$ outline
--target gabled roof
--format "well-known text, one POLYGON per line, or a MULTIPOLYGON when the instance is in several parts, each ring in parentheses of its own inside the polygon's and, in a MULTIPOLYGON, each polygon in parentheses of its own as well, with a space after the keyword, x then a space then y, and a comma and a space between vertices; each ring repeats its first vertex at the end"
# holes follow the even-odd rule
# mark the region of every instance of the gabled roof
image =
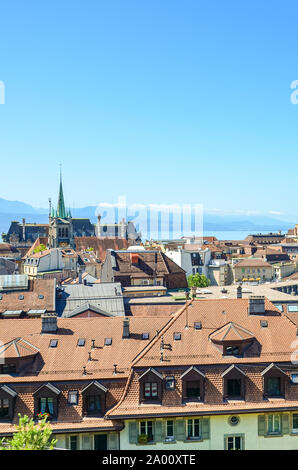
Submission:
POLYGON ((0 389, 7 393, 8 394, 13 397, 15 397, 19 394, 16 392, 8 386, 4 384, 0 386, 0 389))
POLYGON ((269 372, 270 370, 275 369, 276 369, 281 373, 285 374, 287 377, 287 374, 275 364, 273 363, 272 362, 269 366, 264 369, 261 373, 262 376, 269 372))
POLYGON ((205 374, 200 371, 197 367, 193 366, 192 366, 186 370, 181 376, 181 379, 185 377, 187 375, 192 371, 194 371, 204 378, 205 378, 205 374))
POLYGON ((48 388, 51 391, 58 396, 61 392, 59 389, 49 382, 46 384, 44 384, 40 387, 34 392, 33 391, 33 395, 37 393, 42 389, 44 388, 48 388))
POLYGON ((0 357, 18 358, 22 357, 31 356, 37 354, 39 351, 39 349, 30 343, 26 340, 22 338, 17 338, 5 344, 0 347, 0 357))
POLYGON ((73 317, 82 313, 86 311, 90 310, 101 315, 111 317, 114 315, 111 313, 109 313, 99 308, 91 303, 86 302, 70 312, 68 312, 64 315, 63 316, 68 318, 73 317))
POLYGON ((151 373, 155 374, 158 378, 162 380, 163 378, 162 374, 161 374, 153 368, 148 368, 139 378, 139 380, 143 378, 146 375, 151 372, 151 373))
POLYGON ((233 322, 226 323, 227 324, 211 333, 209 337, 213 341, 219 342, 238 341, 236 340, 243 341, 255 338, 255 334, 251 332, 239 325, 233 322))
POLYGON ((90 387, 94 386, 96 387, 105 393, 109 390, 105 387, 99 382, 95 380, 91 382, 87 385, 87 386, 83 388, 81 392, 83 393, 87 391, 90 387))
POLYGON ((242 375, 246 376, 246 374, 238 367, 234 364, 232 365, 225 370, 221 375, 221 377, 223 377, 230 373, 233 370, 235 370, 241 373, 242 375))

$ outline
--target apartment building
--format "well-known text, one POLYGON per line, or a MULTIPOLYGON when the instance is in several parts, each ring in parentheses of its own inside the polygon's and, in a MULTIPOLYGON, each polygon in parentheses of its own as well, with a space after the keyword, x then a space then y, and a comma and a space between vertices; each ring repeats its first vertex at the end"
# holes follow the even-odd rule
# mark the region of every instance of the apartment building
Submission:
POLYGON ((47 413, 58 448, 81 449, 169 450, 278 449, 296 449, 298 445, 298 365, 293 359, 293 344, 297 337, 297 314, 281 312, 263 296, 252 296, 248 299, 191 300, 170 317, 92 318, 83 319, 67 318, 45 315, 41 319, 21 320, 3 320, 5 324, 0 335, 6 354, 0 373, 0 436, 10 436, 15 429, 18 413, 26 414, 36 419, 39 413, 47 413))

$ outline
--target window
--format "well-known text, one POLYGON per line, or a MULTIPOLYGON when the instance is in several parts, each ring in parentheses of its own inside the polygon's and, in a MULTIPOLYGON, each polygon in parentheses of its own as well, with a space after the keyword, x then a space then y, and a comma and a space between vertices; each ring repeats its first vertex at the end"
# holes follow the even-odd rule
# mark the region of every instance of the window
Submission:
POLYGON ((224 355, 239 355, 240 351, 239 346, 226 346, 224 349, 224 355))
POLYGON ((175 381, 174 377, 170 376, 172 377, 166 377, 165 382, 165 388, 168 390, 174 390, 175 388, 175 381))
POLYGON ((78 436, 70 436, 70 450, 78 450, 78 436))
POLYGON ((226 436, 225 439, 225 449, 228 450, 243 450, 244 448, 243 436, 226 436))
POLYGON ((267 395, 272 397, 281 395, 281 381, 280 377, 269 377, 267 380, 267 395))
POLYGON ((295 374, 290 374, 291 376, 291 381, 293 384, 297 384, 298 382, 298 374, 296 373, 297 374, 293 373, 295 374))
POLYGON ((91 413, 99 413, 101 410, 101 403, 100 396, 98 395, 90 395, 86 397, 87 409, 88 412, 91 413))
POLYGON ((186 384, 186 398, 200 398, 200 381, 187 381, 186 384))
POLYGON ((16 373, 16 364, 14 363, 10 363, 12 364, 2 364, 0 367, 0 374, 12 374, 16 373))
POLYGON ((198 419, 188 419, 187 422, 187 439, 198 439, 201 437, 200 434, 200 420, 198 419))
POLYGON ((77 405, 78 401, 78 392, 76 391, 69 391, 68 394, 68 404, 75 405, 77 405))
POLYGON ((147 437, 148 442, 153 441, 154 438, 153 433, 153 422, 151 421, 141 421, 140 424, 140 434, 142 435, 146 435, 147 437))
POLYGON ((177 332, 173 335, 174 340, 179 341, 177 340, 181 340, 181 333, 177 332))
POLYGON ((298 306, 297 304, 295 305, 289 305, 287 306, 288 312, 298 312, 298 306))
POLYGON ((39 412, 42 413, 47 413, 51 416, 55 415, 54 414, 54 399, 49 397, 50 398, 40 398, 39 401, 39 412))
POLYGON ((158 386, 156 382, 145 382, 144 385, 144 398, 157 398, 158 396, 158 386))
POLYGON ((276 415, 272 414, 267 416, 267 433, 270 434, 280 434, 281 432, 281 428, 280 415, 276 415))
POLYGON ((9 400, 7 399, 0 399, 0 418, 5 418, 9 416, 9 400))
POLYGON ((166 436, 165 440, 168 441, 174 441, 174 421, 172 420, 167 420, 166 423, 166 436))
POLYGON ((292 416, 292 432, 294 433, 298 433, 298 413, 294 413, 292 416))
POLYGON ((227 396, 231 398, 233 397, 237 397, 241 396, 241 379, 227 379, 227 396))

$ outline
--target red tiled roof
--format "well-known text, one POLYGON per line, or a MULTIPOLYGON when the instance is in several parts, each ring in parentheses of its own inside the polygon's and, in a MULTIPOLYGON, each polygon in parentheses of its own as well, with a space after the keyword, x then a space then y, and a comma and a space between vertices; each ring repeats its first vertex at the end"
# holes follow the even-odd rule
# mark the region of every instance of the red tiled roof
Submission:
MULTIPOLYGON (((29 281, 29 289, 27 290, 9 291, 1 292, 2 298, 0 301, 0 313, 1 313, 7 310, 21 310, 26 312, 32 309, 37 310, 46 310, 50 312, 55 311, 56 285, 56 279, 37 279, 29 281), (20 294, 25 297, 23 299, 19 299, 20 294), (44 296, 41 298, 38 296, 44 296)), ((2 321, 0 320, 0 326, 2 321)))

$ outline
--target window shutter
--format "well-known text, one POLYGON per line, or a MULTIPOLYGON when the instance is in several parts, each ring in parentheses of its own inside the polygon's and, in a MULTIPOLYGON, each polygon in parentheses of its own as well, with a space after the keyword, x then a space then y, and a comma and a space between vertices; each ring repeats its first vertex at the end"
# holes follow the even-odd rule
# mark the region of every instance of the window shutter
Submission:
POLYGON ((203 418, 202 421, 202 438, 205 439, 210 439, 210 418, 203 418))
POLYGON ((65 439, 65 443, 66 449, 70 449, 70 440, 69 436, 66 436, 65 439))
POLYGON ((155 424, 155 429, 154 440, 157 442, 159 442, 163 440, 163 421, 156 421, 155 424))
POLYGON ((281 430, 283 434, 289 434, 289 414, 285 413, 284 412, 281 416, 281 430))
POLYGON ((266 428, 265 416, 263 415, 259 415, 258 418, 258 435, 260 436, 264 436, 266 432, 265 426, 266 428))
POLYGON ((90 436, 84 436, 83 434, 82 439, 82 449, 85 450, 89 450, 90 448, 90 436))
POLYGON ((115 433, 108 435, 108 450, 118 450, 119 446, 118 445, 118 435, 115 433))
POLYGON ((129 442, 132 444, 136 444, 138 441, 138 434, 137 423, 135 422, 130 422, 129 425, 129 442))
POLYGON ((175 422, 175 430, 176 440, 185 440, 186 436, 185 425, 185 420, 183 419, 177 419, 175 422))

